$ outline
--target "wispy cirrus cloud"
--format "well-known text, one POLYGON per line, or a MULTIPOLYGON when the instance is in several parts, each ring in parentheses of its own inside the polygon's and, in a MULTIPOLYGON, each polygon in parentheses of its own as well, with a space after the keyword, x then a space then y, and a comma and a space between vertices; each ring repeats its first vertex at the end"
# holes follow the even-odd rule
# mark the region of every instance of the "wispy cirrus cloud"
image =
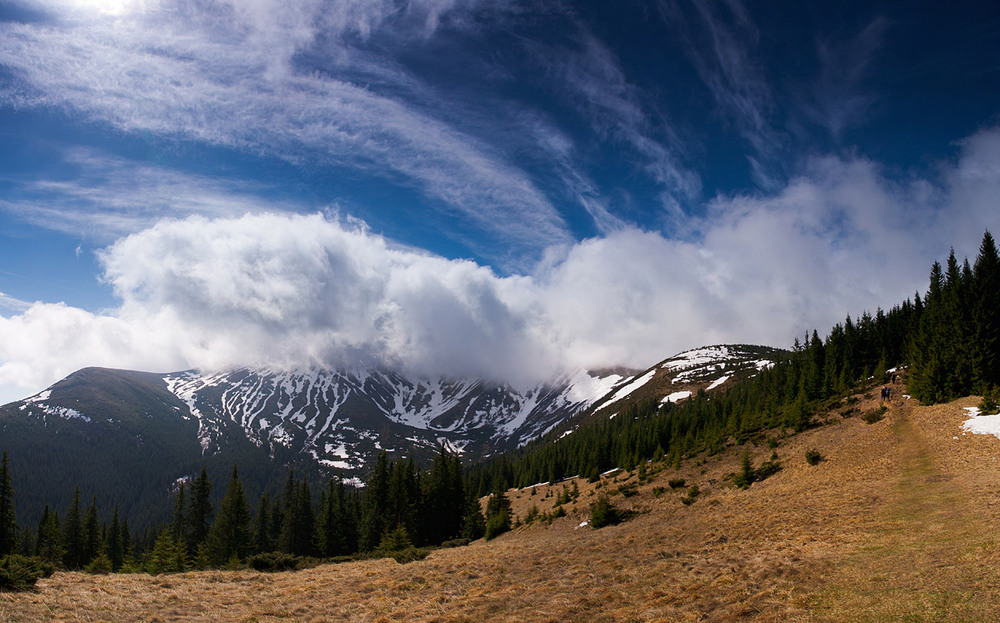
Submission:
POLYGON ((264 1, 238 5, 206 4, 201 11, 183 13, 180 21, 169 20, 171 3, 161 3, 155 11, 121 15, 112 20, 91 16, 54 24, 2 24, 0 61, 17 79, 0 93, 0 102, 12 106, 54 107, 127 132, 145 132, 285 159, 299 165, 344 167, 418 190, 445 215, 457 217, 502 245, 536 249, 570 240, 562 217, 527 173, 508 161, 505 154, 397 96, 397 85, 374 86, 354 83, 319 72, 302 72, 293 56, 313 42, 321 26, 325 35, 368 34, 385 21, 418 17, 423 31, 434 27, 453 3, 412 3, 401 16, 386 3, 337 5, 328 15, 328 3, 313 2, 279 9, 264 1))
POLYGON ((780 168, 780 158, 785 142, 782 133, 776 129, 772 121, 775 108, 774 94, 755 50, 761 32, 740 0, 729 0, 721 3, 662 0, 659 4, 662 17, 684 43, 685 52, 724 117, 735 126, 752 148, 752 152, 747 155, 754 178, 761 187, 774 190, 782 177, 777 174, 776 167, 780 168))
POLYGON ((624 146, 638 165, 671 198, 668 203, 676 218, 681 216, 680 203, 687 204, 697 197, 701 189, 699 175, 683 163, 684 143, 673 134, 668 122, 654 117, 643 106, 640 90, 628 81, 613 53, 582 24, 576 22, 576 35, 571 46, 556 46, 533 42, 526 44, 536 58, 555 79, 555 88, 562 89, 565 100, 580 111, 597 134, 617 145, 624 146))
POLYGON ((808 90, 808 99, 801 104, 801 108, 810 119, 826 128, 835 141, 840 141, 846 128, 864 121, 872 105, 877 101, 877 94, 863 87, 872 61, 881 48, 890 22, 884 17, 878 17, 870 22, 853 37, 838 40, 828 37, 818 38, 816 45, 820 66, 819 74, 808 90))
MULTIPOLYGON (((61 164, 73 168, 77 173, 69 178, 22 177, 0 178, 8 188, 0 203, 0 208, 21 220, 43 228, 86 238, 97 244, 106 244, 136 231, 148 228, 165 218, 183 218, 194 215, 230 217, 282 208, 280 202, 261 198, 271 189, 252 180, 211 177, 169 169, 114 156, 95 149, 71 148, 62 153, 61 164)), ((301 209, 290 202, 285 207, 290 210, 301 209)))

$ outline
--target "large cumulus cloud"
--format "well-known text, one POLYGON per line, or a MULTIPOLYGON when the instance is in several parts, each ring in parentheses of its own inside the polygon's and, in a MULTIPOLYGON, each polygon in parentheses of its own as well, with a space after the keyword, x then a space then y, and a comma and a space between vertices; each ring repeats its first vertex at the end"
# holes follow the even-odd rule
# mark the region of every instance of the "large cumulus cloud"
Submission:
POLYGON ((1000 132, 990 128, 962 142, 954 163, 942 164, 926 176, 888 176, 876 163, 863 159, 815 158, 781 191, 769 196, 716 197, 686 235, 669 238, 658 232, 624 229, 606 236, 552 248, 531 274, 504 276, 470 261, 452 260, 396 245, 354 221, 329 216, 256 213, 240 217, 171 219, 115 242, 102 253, 104 276, 122 302, 119 307, 101 315, 59 304, 38 303, 0 319, 0 384, 35 390, 84 365, 102 365, 165 371, 193 367, 211 369, 248 365, 276 366, 386 364, 424 375, 474 375, 518 383, 536 381, 569 368, 617 365, 646 366, 686 348, 717 342, 756 342, 784 346, 812 327, 824 331, 847 315, 895 304, 925 288, 929 266, 953 245, 959 255, 975 256, 983 230, 1000 231, 1000 211, 996 210, 1000 132))

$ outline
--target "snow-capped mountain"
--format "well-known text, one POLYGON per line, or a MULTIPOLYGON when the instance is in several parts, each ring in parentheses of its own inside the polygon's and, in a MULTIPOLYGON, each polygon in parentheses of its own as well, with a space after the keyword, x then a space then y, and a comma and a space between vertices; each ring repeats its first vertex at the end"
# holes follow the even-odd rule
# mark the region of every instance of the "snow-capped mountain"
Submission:
POLYGON ((594 403, 592 411, 596 413, 611 412, 621 409, 624 401, 631 401, 655 399, 662 403, 676 403, 688 399, 700 390, 712 391, 734 381, 752 376, 763 369, 771 367, 785 352, 771 347, 751 345, 716 345, 685 351, 665 360, 640 373, 619 379, 604 397, 594 403))
POLYGON ((290 466, 300 475, 321 482, 334 473, 360 484, 380 451, 425 463, 442 445, 463 453, 467 462, 515 448, 552 432, 553 438, 569 433, 585 418, 613 417, 632 401, 678 402, 703 389, 716 390, 743 376, 752 375, 783 354, 779 350, 752 346, 715 346, 679 354, 644 371, 614 370, 569 373, 532 387, 518 388, 477 379, 415 378, 384 368, 290 371, 249 368, 211 375, 192 371, 163 374, 93 368, 78 371, 35 396, 0 407, 0 446, 9 452, 12 472, 22 482, 31 483, 18 498, 20 520, 35 523, 45 502, 65 509, 78 486, 84 495, 98 495, 99 504, 117 504, 138 525, 160 521, 170 513, 169 496, 179 481, 195 476, 204 465, 213 481, 223 483, 236 463, 249 496, 280 492, 290 466))
POLYGON ((185 417, 197 420, 199 444, 206 453, 216 453, 226 442, 226 432, 235 422, 250 441, 274 454, 276 450, 292 450, 308 454, 321 465, 352 473, 361 472, 379 449, 404 456, 422 449, 433 453, 442 443, 454 451, 470 453, 474 457, 522 445, 587 408, 604 395, 621 376, 613 374, 600 375, 579 371, 524 390, 476 379, 413 379, 387 369, 359 369, 353 371, 315 370, 289 372, 264 369, 243 369, 226 373, 206 375, 191 371, 164 375, 165 387, 188 407, 185 417))

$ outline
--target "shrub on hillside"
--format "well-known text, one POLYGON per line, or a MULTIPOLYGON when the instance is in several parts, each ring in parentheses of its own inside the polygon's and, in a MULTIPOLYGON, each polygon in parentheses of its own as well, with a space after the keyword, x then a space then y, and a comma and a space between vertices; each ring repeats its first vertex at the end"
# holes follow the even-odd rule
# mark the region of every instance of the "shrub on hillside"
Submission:
POLYGON ((991 414, 996 414, 1000 408, 1000 391, 994 387, 989 387, 983 392, 983 396, 979 406, 980 413, 984 415, 991 414))
POLYGON ((686 482, 684 478, 673 478, 668 481, 668 485, 669 485, 671 489, 676 489, 681 488, 685 486, 686 482))
POLYGON ((762 463, 755 471, 756 480, 763 480, 776 473, 782 468, 776 452, 773 452, 768 461, 762 463))
POLYGON ((820 452, 814 449, 810 449, 805 452, 805 458, 806 462, 810 465, 816 465, 824 459, 820 452))
POLYGON ((734 478, 734 484, 741 489, 747 489, 757 478, 756 471, 753 467, 749 451, 749 449, 743 453, 741 460, 741 467, 740 471, 734 478))
POLYGON ((590 524, 593 528, 598 529, 610 525, 614 525, 620 523, 624 518, 622 513, 610 500, 606 495, 601 495, 596 501, 592 503, 590 508, 591 512, 590 524))
POLYGON ((487 520, 485 532, 485 539, 490 540, 511 529, 511 521, 509 511, 503 509, 491 515, 487 520))
POLYGON ((28 557, 12 554, 3 557, 0 563, 0 590, 7 591, 24 591, 33 589, 38 579, 48 577, 53 573, 54 569, 52 565, 36 557, 28 557))
POLYGON ((884 415, 889 409, 883 405, 876 409, 867 411, 861 416, 864 421, 869 424, 875 423, 883 419, 884 415))
POLYGON ((701 493, 699 487, 696 485, 692 485, 689 489, 687 495, 681 500, 683 504, 688 505, 693 504, 701 493))
POLYGON ((282 552, 269 552, 255 555, 250 557, 247 561, 248 565, 253 569, 262 572, 278 572, 298 569, 298 558, 290 554, 282 552))

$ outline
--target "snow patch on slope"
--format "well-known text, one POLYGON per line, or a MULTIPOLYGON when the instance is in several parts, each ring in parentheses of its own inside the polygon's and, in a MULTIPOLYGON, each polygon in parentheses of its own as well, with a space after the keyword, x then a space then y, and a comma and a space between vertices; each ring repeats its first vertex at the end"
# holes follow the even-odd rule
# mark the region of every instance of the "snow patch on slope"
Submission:
POLYGON ((602 409, 614 403, 627 397, 650 381, 654 377, 656 370, 652 369, 647 372, 643 375, 632 380, 619 389, 607 400, 594 410, 602 409))

